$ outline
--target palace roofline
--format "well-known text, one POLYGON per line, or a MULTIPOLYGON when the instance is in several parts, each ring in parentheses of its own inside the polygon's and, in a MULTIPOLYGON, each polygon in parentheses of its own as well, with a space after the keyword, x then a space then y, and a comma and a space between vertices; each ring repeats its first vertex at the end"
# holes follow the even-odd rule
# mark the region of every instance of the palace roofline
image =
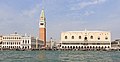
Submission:
POLYGON ((67 32, 111 32, 109 31, 64 31, 67 32))

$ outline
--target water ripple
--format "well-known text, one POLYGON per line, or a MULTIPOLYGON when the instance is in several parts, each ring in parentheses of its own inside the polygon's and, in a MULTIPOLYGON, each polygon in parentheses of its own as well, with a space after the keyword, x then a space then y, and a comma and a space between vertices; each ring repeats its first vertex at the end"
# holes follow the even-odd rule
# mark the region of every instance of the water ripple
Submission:
POLYGON ((113 52, 101 51, 0 51, 0 62, 120 62, 120 52, 118 51, 113 52))

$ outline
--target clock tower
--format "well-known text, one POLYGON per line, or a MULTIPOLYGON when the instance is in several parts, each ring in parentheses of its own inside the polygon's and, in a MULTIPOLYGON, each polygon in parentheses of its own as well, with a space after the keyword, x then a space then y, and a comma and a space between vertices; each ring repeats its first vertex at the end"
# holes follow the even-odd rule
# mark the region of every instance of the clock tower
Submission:
POLYGON ((43 46, 46 47, 46 20, 45 16, 44 9, 42 9, 40 17, 39 26, 39 38, 42 42, 43 40, 43 46))

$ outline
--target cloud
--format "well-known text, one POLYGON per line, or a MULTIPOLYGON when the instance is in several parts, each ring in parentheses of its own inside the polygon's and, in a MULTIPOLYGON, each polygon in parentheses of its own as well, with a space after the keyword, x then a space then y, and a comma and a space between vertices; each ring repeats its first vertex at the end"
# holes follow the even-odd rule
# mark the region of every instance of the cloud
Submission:
POLYGON ((74 6, 69 9, 71 10, 79 10, 85 8, 89 6, 100 4, 106 2, 108 0, 91 0, 87 2, 81 2, 74 5, 72 5, 74 6))
POLYGON ((39 11, 40 7, 40 5, 38 4, 36 4, 34 8, 29 9, 22 11, 21 15, 31 17, 35 16, 36 13, 39 13, 40 9, 39 11))
POLYGON ((102 30, 109 31, 111 32, 112 40, 119 39, 120 37, 120 27, 119 26, 120 20, 119 16, 120 17, 119 13, 112 13, 110 14, 106 17, 102 19, 100 19, 102 20, 97 22, 99 23, 93 24, 91 28, 97 29, 100 30, 98 29, 102 30))
POLYGON ((89 16, 95 13, 94 11, 85 11, 84 16, 89 16))
POLYGON ((39 16, 37 17, 34 16, 39 15, 40 9, 39 11, 39 7, 38 9, 39 5, 37 3, 33 8, 29 9, 27 8, 23 10, 22 11, 22 12, 19 11, 18 13, 16 8, 11 8, 8 6, 4 6, 0 11, 0 27, 1 25, 0 30, 0 34, 3 33, 3 35, 9 33, 10 34, 16 31, 19 31, 17 32, 23 34, 24 33, 28 33, 30 35, 36 36, 37 35, 37 31, 38 25, 39 16))

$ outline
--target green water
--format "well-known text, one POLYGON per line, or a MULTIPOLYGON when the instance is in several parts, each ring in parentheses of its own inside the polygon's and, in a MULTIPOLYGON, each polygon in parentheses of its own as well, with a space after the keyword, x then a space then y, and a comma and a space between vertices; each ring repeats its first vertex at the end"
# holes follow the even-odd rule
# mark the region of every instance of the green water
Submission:
POLYGON ((104 51, 0 51, 0 62, 120 62, 120 51, 114 51, 110 52, 104 51))

